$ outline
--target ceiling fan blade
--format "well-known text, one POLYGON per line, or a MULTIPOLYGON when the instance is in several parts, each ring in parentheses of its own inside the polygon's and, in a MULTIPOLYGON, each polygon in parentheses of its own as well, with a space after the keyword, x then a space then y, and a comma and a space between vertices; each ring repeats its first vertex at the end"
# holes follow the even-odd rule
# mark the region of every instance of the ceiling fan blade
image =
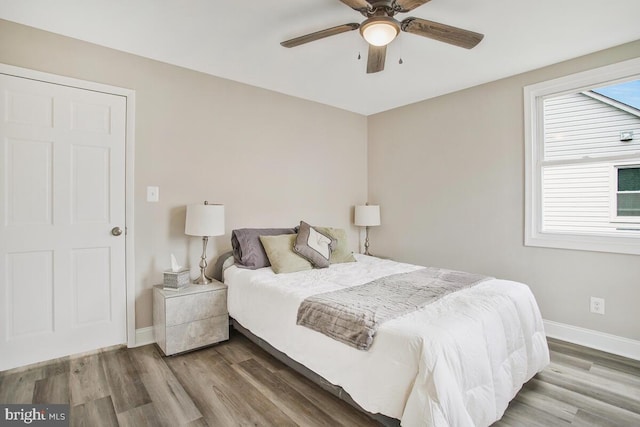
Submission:
POLYGON ((392 8, 397 12, 405 13, 410 11, 424 4, 429 2, 431 0, 395 0, 392 5, 392 8))
POLYGON ((295 38, 279 43, 284 47, 290 48, 294 47, 317 40, 327 37, 350 31, 358 29, 361 25, 357 23, 349 23, 319 31, 295 38))
POLYGON ((369 45, 368 57, 367 66, 367 73, 374 73, 379 72, 383 70, 385 65, 386 53, 387 46, 379 46, 369 45))
POLYGON ((340 0, 341 2, 355 10, 360 11, 358 12, 363 12, 371 9, 371 7, 370 3, 365 0, 340 0))
POLYGON ((483 39, 484 35, 479 33, 435 22, 413 17, 409 17, 401 22, 401 29, 407 32, 426 37, 468 49, 473 48, 483 39))

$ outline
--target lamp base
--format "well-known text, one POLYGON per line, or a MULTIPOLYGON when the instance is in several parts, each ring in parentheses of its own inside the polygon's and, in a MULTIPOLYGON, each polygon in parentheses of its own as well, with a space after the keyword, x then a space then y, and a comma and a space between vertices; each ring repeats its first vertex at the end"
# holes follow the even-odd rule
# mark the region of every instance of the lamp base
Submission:
POLYGON ((202 276, 201 276, 192 282, 192 283, 196 285, 204 285, 212 283, 212 280, 209 278, 205 276, 203 280, 202 276))
POLYGON ((193 284, 202 285, 208 284, 212 283, 212 279, 206 276, 202 270, 201 273, 199 277, 193 281, 193 284))
POLYGON ((206 276, 205 272, 207 267, 206 253, 206 249, 208 241, 208 236, 203 236, 203 251, 201 257, 199 265, 200 269, 200 275, 197 279, 192 282, 195 284, 202 285, 211 283, 212 279, 206 276))
POLYGON ((364 244, 365 250, 364 255, 371 256, 371 254, 369 251, 369 227, 367 226, 365 227, 366 231, 365 246, 364 244))

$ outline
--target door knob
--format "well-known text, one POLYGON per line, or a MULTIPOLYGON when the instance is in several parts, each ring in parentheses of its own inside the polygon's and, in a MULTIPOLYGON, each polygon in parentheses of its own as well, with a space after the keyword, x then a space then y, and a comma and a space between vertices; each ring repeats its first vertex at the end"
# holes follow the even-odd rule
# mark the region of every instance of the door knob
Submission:
POLYGON ((117 227, 112 228, 111 233, 114 236, 120 236, 122 234, 123 230, 119 227, 115 226, 117 227))

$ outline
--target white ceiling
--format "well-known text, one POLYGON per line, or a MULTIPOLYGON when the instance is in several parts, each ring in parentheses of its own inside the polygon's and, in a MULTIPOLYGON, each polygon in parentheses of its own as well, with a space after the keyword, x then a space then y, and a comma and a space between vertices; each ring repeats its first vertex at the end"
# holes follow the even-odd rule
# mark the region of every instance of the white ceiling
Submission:
POLYGON ((544 66, 631 41, 640 39, 640 0, 433 0, 407 14, 398 14, 398 19, 415 16, 486 34, 484 39, 475 49, 467 50, 408 33, 402 33, 388 46, 386 69, 370 76, 365 73, 367 46, 357 30, 289 49, 281 47, 278 42, 315 31, 346 23, 363 21, 364 17, 337 0, 233 0, 225 2, 210 0, 0 0, 0 18, 20 23, 142 56, 367 115, 415 102, 544 66))

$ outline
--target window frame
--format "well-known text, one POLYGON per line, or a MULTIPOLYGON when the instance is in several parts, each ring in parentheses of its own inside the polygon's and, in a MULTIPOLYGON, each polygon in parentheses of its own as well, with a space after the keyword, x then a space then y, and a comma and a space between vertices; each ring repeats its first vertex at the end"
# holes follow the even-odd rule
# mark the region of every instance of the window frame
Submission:
MULTIPOLYGON (((622 62, 534 84, 524 87, 525 198, 524 246, 530 246, 607 252, 640 255, 640 233, 633 235, 616 236, 609 234, 589 235, 572 232, 543 231, 542 224, 542 167, 544 163, 543 102, 545 98, 576 92, 586 91, 596 87, 640 79, 640 57, 622 62)), ((632 155, 626 155, 608 158, 614 166, 626 163, 640 164, 640 151, 632 155)))
MULTIPOLYGON (((620 192, 618 189, 618 173, 619 169, 626 169, 631 168, 640 169, 640 160, 633 162, 616 163, 611 165, 610 182, 610 221, 615 223, 628 224, 640 224, 640 216, 618 216, 618 196, 620 192)), ((640 194, 640 190, 630 192, 626 192, 626 194, 632 193, 633 194, 640 194)))

